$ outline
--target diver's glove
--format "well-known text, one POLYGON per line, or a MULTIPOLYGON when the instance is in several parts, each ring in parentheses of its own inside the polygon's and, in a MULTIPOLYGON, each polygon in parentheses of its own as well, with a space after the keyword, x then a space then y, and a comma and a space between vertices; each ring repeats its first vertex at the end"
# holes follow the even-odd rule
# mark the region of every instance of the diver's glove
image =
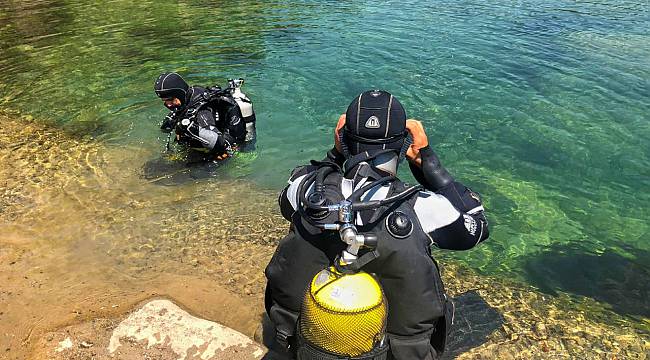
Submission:
POLYGON ((164 119, 160 127, 161 130, 166 133, 170 133, 171 132, 175 129, 176 125, 176 121, 173 115, 173 113, 169 113, 164 119))

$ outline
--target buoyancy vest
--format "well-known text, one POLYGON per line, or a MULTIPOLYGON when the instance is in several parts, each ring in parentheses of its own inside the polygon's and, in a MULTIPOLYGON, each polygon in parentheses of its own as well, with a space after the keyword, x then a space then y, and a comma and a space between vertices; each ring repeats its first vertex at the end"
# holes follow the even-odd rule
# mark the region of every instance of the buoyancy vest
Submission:
POLYGON ((193 87, 194 94, 192 96, 189 103, 179 115, 184 119, 186 118, 192 121, 194 121, 199 111, 209 107, 214 111, 215 120, 216 124, 225 119, 228 112, 233 107, 239 108, 239 106, 233 98, 224 94, 222 90, 218 87, 203 88, 201 87, 193 87))
MULTIPOLYGON (((439 354, 444 350, 447 332, 451 322, 450 314, 446 313, 447 300, 437 264, 431 255, 431 238, 422 228, 414 207, 418 193, 407 199, 382 206, 376 209, 360 211, 356 216, 356 225, 359 233, 371 233, 376 235, 378 239, 377 251, 379 256, 362 267, 364 271, 375 274, 384 289, 388 301, 389 311, 388 334, 413 335, 418 334, 429 337, 431 344, 439 354)), ((295 226, 295 236, 303 238, 323 250, 332 261, 347 247, 340 239, 337 231, 325 231, 312 225, 296 211, 292 221, 295 226)), ((324 188, 323 193, 328 203, 335 204, 345 199, 342 188, 343 176, 340 172, 333 172, 324 179, 324 188)), ((380 198, 385 198, 402 192, 407 188, 406 184, 398 180, 389 184, 388 191, 380 198)), ((332 212, 316 221, 322 223, 332 223, 337 221, 337 214, 332 212)), ((362 200, 368 200, 372 192, 380 192, 372 190, 362 196, 362 200)))

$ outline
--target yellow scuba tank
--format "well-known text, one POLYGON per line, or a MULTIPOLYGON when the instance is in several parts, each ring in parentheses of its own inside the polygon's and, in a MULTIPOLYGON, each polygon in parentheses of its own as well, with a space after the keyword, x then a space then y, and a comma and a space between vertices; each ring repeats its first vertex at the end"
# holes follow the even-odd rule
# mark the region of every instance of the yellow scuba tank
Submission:
POLYGON ((373 276, 363 271, 343 275, 332 266, 319 272, 312 280, 304 296, 299 323, 299 335, 301 344, 298 349, 298 359, 331 359, 355 357, 371 359, 385 358, 385 333, 387 317, 387 303, 380 284, 373 276))

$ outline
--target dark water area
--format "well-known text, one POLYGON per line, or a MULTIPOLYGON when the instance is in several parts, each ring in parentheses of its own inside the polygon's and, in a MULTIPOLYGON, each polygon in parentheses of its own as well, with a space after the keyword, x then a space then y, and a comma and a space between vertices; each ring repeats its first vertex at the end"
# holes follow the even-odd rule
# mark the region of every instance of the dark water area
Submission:
POLYGON ((530 259, 525 265, 525 272, 527 280, 544 292, 555 295, 560 291, 589 297, 611 305, 612 309, 618 313, 641 318, 650 318, 650 284, 647 280, 650 276, 650 272, 646 266, 650 261, 650 252, 638 250, 631 250, 635 257, 624 257, 612 251, 608 251, 602 254, 588 254, 568 246, 553 246, 530 259))
MULTIPOLYGON (((383 88, 393 93, 405 106, 410 117, 422 120, 435 150, 452 173, 483 196, 491 226, 491 240, 468 252, 436 255, 468 265, 483 274, 517 279, 550 294, 564 293, 596 299, 618 313, 643 321, 650 316, 648 301, 650 212, 650 7, 648 1, 443 1, 439 2, 195 1, 184 2, 154 1, 0 1, 0 110, 19 112, 56 126, 75 138, 88 139, 113 148, 132 149, 111 157, 111 166, 139 175, 143 182, 186 192, 199 181, 216 188, 235 179, 267 191, 279 191, 292 167, 321 156, 331 147, 334 122, 356 94, 370 88, 383 88), (258 120, 258 142, 255 154, 242 154, 224 166, 187 166, 162 155, 166 138, 157 129, 165 111, 152 92, 153 81, 160 72, 176 70, 193 84, 224 84, 228 77, 245 77, 244 90, 254 102, 258 120)), ((184 209, 192 204, 176 204, 184 209)))

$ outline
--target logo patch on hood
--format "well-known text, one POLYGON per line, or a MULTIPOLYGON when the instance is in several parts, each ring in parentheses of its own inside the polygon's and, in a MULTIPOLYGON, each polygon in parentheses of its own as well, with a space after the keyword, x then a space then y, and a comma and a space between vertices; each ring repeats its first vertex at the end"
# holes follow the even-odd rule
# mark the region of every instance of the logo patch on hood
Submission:
POLYGON ((374 116, 369 117, 366 122, 365 125, 366 128, 372 129, 376 129, 380 128, 380 123, 378 117, 374 116))

